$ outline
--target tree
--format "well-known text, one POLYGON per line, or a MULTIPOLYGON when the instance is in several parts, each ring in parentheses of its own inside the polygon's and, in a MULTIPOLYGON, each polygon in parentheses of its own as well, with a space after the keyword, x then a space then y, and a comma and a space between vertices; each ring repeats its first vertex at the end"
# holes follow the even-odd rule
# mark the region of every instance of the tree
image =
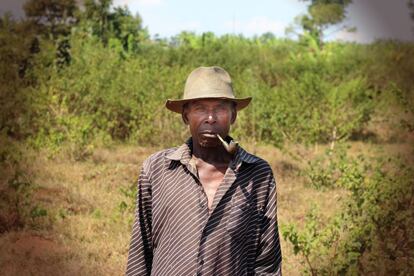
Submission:
POLYGON ((0 104, 1 108, 0 121, 0 135, 6 135, 15 139, 22 139, 28 136, 33 128, 30 122, 33 109, 33 98, 40 96, 29 93, 24 89, 36 84, 37 80, 33 69, 37 66, 40 73, 39 61, 35 59, 40 50, 40 44, 45 45, 38 36, 33 24, 25 20, 17 21, 12 18, 11 14, 6 13, 3 17, 0 17, 0 104))
POLYGON ((199 40, 195 32, 187 31, 182 31, 177 35, 173 37, 172 38, 171 45, 174 46, 181 47, 196 48, 200 48, 201 44, 200 46, 199 40))
POLYGON ((23 8, 28 19, 35 23, 36 26, 40 29, 39 31, 47 34, 51 34, 53 39, 55 39, 60 35, 68 35, 72 26, 77 22, 76 16, 75 16, 78 10, 78 7, 75 0, 30 0, 24 4, 23 8))
POLYGON ((106 47, 111 39, 115 39, 119 40, 124 50, 135 49, 138 43, 148 38, 148 33, 146 29, 142 27, 142 18, 137 14, 134 16, 127 7, 116 7, 111 10, 112 0, 84 0, 84 11, 81 16, 81 20, 84 27, 90 31, 95 36, 99 37, 99 38, 106 47))
POLYGON ((98 36, 104 44, 107 44, 109 38, 109 34, 108 19, 110 11, 110 7, 112 4, 112 0, 97 0, 99 1, 91 0, 85 0, 84 3, 85 10, 83 14, 84 18, 83 18, 91 28, 93 34, 98 36))
POLYGON ((115 7, 113 12, 109 14, 109 19, 110 35, 120 41, 125 51, 127 50, 136 48, 137 44, 143 40, 145 40, 148 38, 148 34, 146 30, 142 28, 142 21, 141 17, 137 13, 134 17, 127 7, 115 7))
MULTIPOLYGON (((324 31, 328 28, 332 26, 336 25, 340 23, 345 19, 346 15, 346 8, 353 0, 301 0, 310 3, 307 10, 307 14, 301 15, 296 17, 294 26, 290 26, 287 30, 287 32, 295 32, 294 29, 298 26, 303 32, 299 35, 303 39, 309 37, 315 40, 319 46, 322 46, 324 31)), ((345 26, 341 26, 341 30, 347 27, 345 26)), ((354 29, 348 28, 349 31, 353 31, 354 29)))

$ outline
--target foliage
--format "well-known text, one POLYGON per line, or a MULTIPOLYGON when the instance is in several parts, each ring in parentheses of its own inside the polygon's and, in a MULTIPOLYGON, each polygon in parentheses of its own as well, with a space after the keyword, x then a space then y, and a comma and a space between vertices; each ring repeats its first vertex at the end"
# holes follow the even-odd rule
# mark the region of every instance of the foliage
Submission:
MULTIPOLYGON (((310 2, 307 9, 307 13, 303 15, 296 17, 295 21, 295 25, 299 26, 302 30, 300 36, 303 41, 310 40, 315 41, 318 46, 322 46, 324 31, 328 28, 336 25, 340 23, 345 19, 346 15, 346 8, 353 0, 302 0, 305 2, 310 2)), ((294 32, 294 24, 287 29, 287 33, 294 32)))
POLYGON ((133 217, 135 217, 130 215, 135 213, 137 198, 137 194, 136 183, 132 183, 134 184, 126 188, 120 188, 120 193, 123 195, 124 199, 118 205, 118 210, 121 215, 128 215, 129 224, 133 223, 133 217))
POLYGON ((360 155, 354 158, 349 158, 347 155, 347 147, 341 144, 334 149, 327 149, 324 155, 316 157, 309 161, 308 162, 308 167, 304 170, 303 174, 307 179, 309 185, 316 189, 329 189, 340 188, 351 189, 355 186, 359 185, 358 183, 362 182, 364 178, 364 174, 368 169, 364 156, 360 155))
POLYGON ((142 18, 137 14, 133 16, 127 7, 116 7, 111 10, 112 0, 86 0, 84 3, 85 11, 80 14, 81 21, 78 27, 88 33, 99 38, 104 45, 112 45, 118 41, 122 46, 124 50, 129 50, 134 51, 138 49, 138 44, 148 39, 148 34, 146 29, 142 27, 142 18))
POLYGON ((55 39, 60 35, 67 35, 70 31, 71 26, 76 22, 76 14, 78 11, 78 7, 75 0, 31 0, 26 2, 25 2, 23 7, 26 15, 31 22, 36 25, 40 32, 46 35, 52 35, 55 39))
POLYGON ((32 85, 35 80, 27 74, 28 70, 33 66, 33 59, 39 50, 39 42, 26 24, 17 22, 9 15, 5 15, 0 21, 0 91, 0 103, 2 107, 2 111, 0 115, 0 131, 5 132, 11 137, 20 138, 22 133, 27 126, 24 123, 23 117, 30 105, 30 95, 26 95, 23 91, 25 87, 32 85))
MULTIPOLYGON (((342 152, 339 160, 335 163, 330 163, 327 170, 326 165, 318 164, 322 177, 315 177, 314 173, 310 175, 310 180, 318 182, 313 186, 330 185, 340 187, 346 190, 350 195, 341 203, 342 207, 339 212, 328 221, 321 218, 313 206, 307 217, 303 229, 299 230, 295 224, 288 224, 281 228, 284 238, 292 243, 295 254, 301 254, 304 258, 306 265, 306 273, 313 275, 353 275, 358 274, 389 275, 408 275, 411 268, 414 263, 414 233, 411 225, 414 221, 413 203, 414 193, 414 171, 411 167, 404 165, 401 160, 377 160, 376 165, 371 168, 365 160, 351 158, 342 152), (389 164, 386 170, 384 163, 389 164)), ((313 172, 317 171, 312 167, 313 172)))
POLYGON ((412 115, 414 114, 414 98, 409 94, 404 93, 400 90, 396 90, 396 94, 401 104, 404 109, 404 112, 408 115, 410 119, 401 119, 401 123, 402 127, 408 130, 409 132, 414 133, 414 123, 410 120, 412 115))
MULTIPOLYGON (((58 150, 65 144, 72 148, 74 160, 89 156, 94 143, 106 143, 112 140, 133 140, 143 144, 169 144, 173 141, 180 141, 187 135, 177 116, 164 112, 162 106, 166 98, 180 98, 185 77, 194 67, 202 65, 219 65, 227 69, 233 77, 235 89, 239 96, 254 95, 254 104, 240 115, 234 129, 235 136, 249 136, 254 140, 265 141, 280 146, 286 141, 305 143, 334 143, 339 140, 345 140, 362 130, 369 120, 373 111, 378 81, 376 53, 380 56, 381 76, 396 82, 395 87, 383 86, 381 90, 394 89, 406 90, 409 76, 402 78, 400 74, 389 75, 391 71, 381 66, 395 60, 393 55, 383 55, 392 51, 399 55, 400 45, 380 45, 376 48, 330 43, 321 50, 317 44, 304 44, 278 39, 268 33, 251 39, 230 35, 217 37, 212 33, 197 34, 184 32, 170 39, 149 41, 141 19, 138 15, 132 16, 128 9, 119 7, 111 9, 111 1, 85 1, 85 9, 76 13, 79 21, 75 22, 70 36, 51 42, 46 38, 36 37, 36 30, 31 30, 32 36, 13 36, 12 32, 24 24, 15 22, 6 16, 2 20, 2 31, 5 43, 0 49, 5 53, 16 51, 18 55, 4 54, 4 64, 16 64, 12 70, 3 66, 4 74, 2 102, 6 105, 5 115, 2 119, 2 129, 8 128, 10 135, 31 139, 38 146, 49 146, 58 150), (22 46, 15 50, 16 43, 22 46)), ((46 1, 38 4, 29 4, 39 17, 39 22, 60 20, 47 17, 51 2, 46 1)), ((75 12, 66 1, 67 6, 56 7, 58 18, 66 7, 72 16, 75 12)), ((408 57, 411 47, 407 45, 404 49, 408 57)), ((407 61, 405 71, 410 73, 411 67, 407 61)), ((403 59, 398 58, 396 66, 400 66, 403 59)), ((312 7, 327 3, 312 3, 312 7)), ((21 33, 30 31, 23 27, 21 33)))
MULTIPOLYGON (((57 115, 81 117, 89 122, 91 139, 94 133, 107 133, 113 139, 135 139, 142 143, 162 144, 164 137, 182 139, 183 128, 180 133, 165 133, 168 129, 163 125, 178 127, 181 121, 172 115, 161 111, 163 101, 167 98, 178 98, 186 75, 198 64, 216 64, 223 61, 235 80, 235 86, 240 96, 249 95, 251 91, 256 91, 254 110, 244 116, 253 118, 236 126, 235 132, 242 136, 252 130, 256 138, 279 144, 285 139, 297 142, 327 142, 337 139, 346 139, 355 131, 361 129, 369 119, 369 115, 372 111, 371 94, 364 79, 354 77, 344 80, 340 77, 322 77, 319 68, 332 67, 337 70, 334 60, 330 57, 336 49, 327 49, 320 53, 307 55, 299 59, 296 55, 286 58, 286 70, 293 73, 289 76, 278 67, 259 69, 260 55, 263 46, 251 44, 242 40, 228 46, 222 43, 228 37, 218 38, 195 37, 190 44, 185 43, 177 47, 163 50, 157 45, 147 45, 127 60, 112 49, 103 47, 97 40, 84 40, 83 34, 72 35, 71 45, 72 59, 71 66, 53 72, 46 86, 40 87, 41 93, 57 99, 51 102, 58 104, 48 114, 57 114, 50 120, 61 122, 57 115), (211 56, 211 48, 215 48, 220 54, 211 56), (237 58, 231 55, 234 50, 240 53, 237 58), (154 128, 152 122, 157 122, 161 128, 154 128), (223 60, 219 61, 220 55, 223 55, 223 60), (277 79, 287 78, 283 82, 277 79), (251 57, 257 55, 257 60, 251 57)), ((264 48, 269 52, 267 57, 276 59, 278 51, 264 48)))
MULTIPOLYGON (((61 57, 55 54, 61 45, 36 36, 38 50, 33 54, 27 50, 29 44, 22 44, 22 57, 6 55, 8 64, 16 64, 16 69, 9 70, 4 67, 5 77, 15 82, 2 81, 5 86, 3 100, 10 115, 2 117, 2 128, 6 128, 15 136, 31 139, 37 147, 47 146, 58 150, 65 146, 73 151, 70 158, 83 159, 90 154, 95 144, 104 144, 113 141, 133 141, 147 145, 169 145, 180 142, 188 135, 179 117, 164 110, 163 103, 168 98, 179 98, 187 75, 193 68, 203 65, 219 65, 227 69, 233 77, 235 90, 238 96, 254 96, 253 104, 240 114, 233 130, 235 137, 246 137, 280 146, 287 141, 297 143, 334 143, 345 140, 362 131, 369 121, 375 109, 379 89, 386 91, 411 89, 408 75, 394 73, 382 65, 394 62, 396 67, 402 65, 408 72, 412 71, 410 64, 394 58, 400 53, 408 57, 412 47, 408 45, 392 44, 361 46, 349 44, 329 43, 322 49, 266 35, 250 39, 232 35, 217 37, 212 33, 196 34, 184 32, 169 40, 149 41, 140 38, 140 21, 135 21, 126 9, 107 10, 103 7, 93 6, 106 16, 109 43, 102 42, 102 34, 97 31, 89 32, 87 26, 95 24, 94 13, 88 16, 87 9, 67 40, 70 57, 66 62, 57 62, 61 57), (378 87, 378 71, 389 83, 378 87), (27 64, 24 75, 18 75, 20 62, 27 64), (131 36, 138 40, 132 44, 131 36), (378 54, 380 65, 375 61, 378 54)), ((2 31, 8 44, 3 44, 1 50, 6 53, 12 51, 14 43, 19 43, 8 38, 10 31, 17 24, 4 17, 2 31)))
POLYGON ((17 143, 9 138, 4 133, 0 135, 0 233, 18 229, 34 223, 36 219, 47 215, 47 210, 40 206, 37 202, 33 201, 32 195, 37 188, 28 169, 28 165, 30 162, 30 157, 25 154, 25 149, 17 143))

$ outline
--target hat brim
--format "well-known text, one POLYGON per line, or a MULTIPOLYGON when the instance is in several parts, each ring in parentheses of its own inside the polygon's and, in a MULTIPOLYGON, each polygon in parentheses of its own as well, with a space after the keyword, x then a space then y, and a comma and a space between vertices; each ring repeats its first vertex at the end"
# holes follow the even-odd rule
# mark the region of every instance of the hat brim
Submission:
POLYGON ((236 103, 236 110, 238 111, 248 106, 252 98, 253 97, 239 98, 238 98, 216 97, 202 97, 200 98, 187 99, 179 100, 168 99, 165 104, 166 108, 174 112, 182 114, 183 106, 187 103, 188 103, 192 101, 206 99, 219 99, 228 100, 236 103))

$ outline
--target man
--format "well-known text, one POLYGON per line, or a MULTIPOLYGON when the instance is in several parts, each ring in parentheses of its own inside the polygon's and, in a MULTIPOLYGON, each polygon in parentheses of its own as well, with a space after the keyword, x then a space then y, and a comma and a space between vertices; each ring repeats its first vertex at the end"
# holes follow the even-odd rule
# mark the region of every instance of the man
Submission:
POLYGON ((167 100, 166 107, 170 110, 182 114, 182 119, 189 127, 191 138, 180 147, 164 150, 154 154, 144 161, 138 183, 137 209, 130 247, 126 275, 159 275, 163 276, 210 275, 281 275, 281 257, 276 212, 276 188, 272 171, 267 162, 247 152, 240 147, 227 151, 218 136, 224 137, 228 143, 231 139, 228 135, 231 126, 236 120, 237 112, 248 105, 251 98, 238 99, 234 96, 230 77, 226 71, 219 67, 201 67, 194 70, 186 80, 183 100, 167 100))

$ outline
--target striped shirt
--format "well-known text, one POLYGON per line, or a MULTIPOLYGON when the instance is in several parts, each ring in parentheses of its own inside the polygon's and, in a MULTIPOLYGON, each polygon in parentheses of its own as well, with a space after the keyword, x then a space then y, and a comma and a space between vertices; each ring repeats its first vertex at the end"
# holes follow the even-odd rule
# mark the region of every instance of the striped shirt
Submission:
POLYGON ((249 153, 239 147, 233 158, 215 195, 211 210, 208 209, 207 198, 197 174, 197 169, 190 164, 192 144, 191 138, 180 147, 157 152, 144 161, 138 182, 137 206, 127 264, 126 275, 158 275, 162 276, 213 275, 281 275, 281 254, 276 212, 276 186, 272 171, 267 162, 249 153))

